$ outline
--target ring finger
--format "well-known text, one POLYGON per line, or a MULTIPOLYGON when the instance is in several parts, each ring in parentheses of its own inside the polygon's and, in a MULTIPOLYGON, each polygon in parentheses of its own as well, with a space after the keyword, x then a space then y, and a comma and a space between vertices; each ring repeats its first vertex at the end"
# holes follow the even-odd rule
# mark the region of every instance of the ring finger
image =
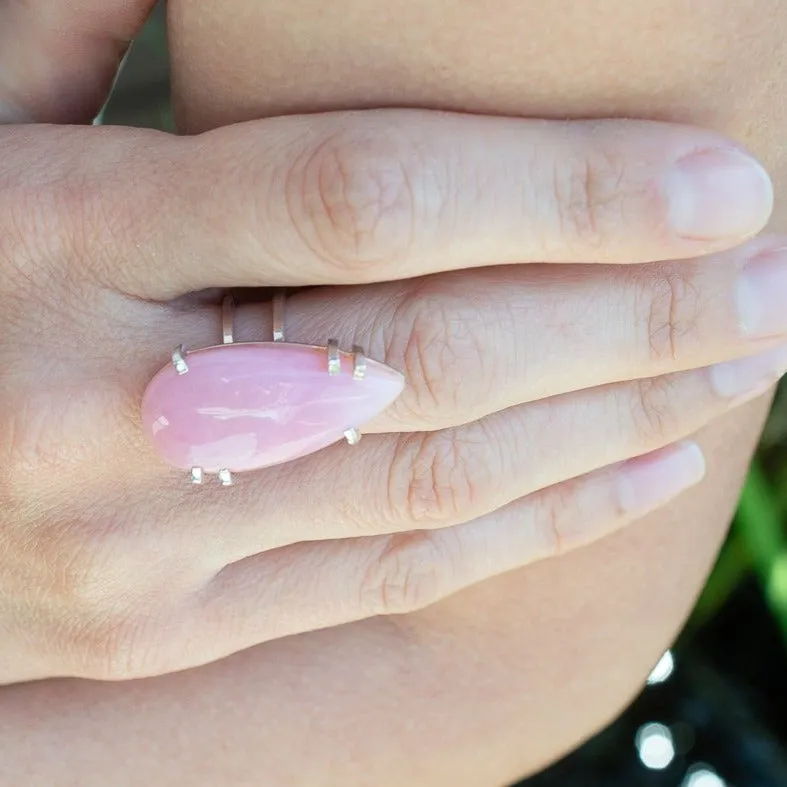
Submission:
MULTIPOLYGON (((232 526, 214 534, 216 549, 206 558, 217 570, 232 561, 297 542, 386 534, 451 526, 477 518, 524 496, 607 465, 652 451, 686 437, 720 414, 765 391, 787 368, 787 345, 781 345, 764 353, 696 370, 649 379, 600 387, 511 408, 465 426, 429 433, 369 436, 352 452, 341 446, 245 478, 231 489, 205 488, 197 496, 177 495, 180 504, 176 518, 192 524, 199 514, 204 523, 232 522, 232 526)), ((161 499, 175 500, 176 492, 161 499)))

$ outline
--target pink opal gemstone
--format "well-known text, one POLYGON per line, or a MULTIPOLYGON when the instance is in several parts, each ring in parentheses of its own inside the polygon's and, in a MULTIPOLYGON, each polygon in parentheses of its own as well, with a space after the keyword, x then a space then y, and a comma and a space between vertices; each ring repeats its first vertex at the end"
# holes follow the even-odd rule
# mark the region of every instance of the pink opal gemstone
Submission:
POLYGON ((401 393, 405 384, 402 375, 382 363, 367 360, 365 378, 354 379, 352 354, 340 353, 341 372, 334 376, 328 374, 327 348, 285 343, 243 343, 223 345, 189 352, 186 358, 189 371, 181 376, 171 364, 159 372, 150 383, 143 397, 142 412, 144 430, 163 459, 182 470, 200 466, 206 473, 252 470, 297 459, 341 440, 348 429, 362 425, 387 408, 401 393))

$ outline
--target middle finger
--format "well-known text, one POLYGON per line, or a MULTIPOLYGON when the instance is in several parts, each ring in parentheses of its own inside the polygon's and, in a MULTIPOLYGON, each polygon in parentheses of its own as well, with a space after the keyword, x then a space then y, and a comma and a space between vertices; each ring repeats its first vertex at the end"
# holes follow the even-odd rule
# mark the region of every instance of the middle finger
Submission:
MULTIPOLYGON (((406 391, 386 412, 362 428, 364 432, 430 431, 465 424, 514 405, 615 382, 647 378, 711 364, 760 351, 787 334, 787 238, 760 238, 737 249, 697 260, 632 266, 527 266, 501 267, 437 275, 412 282, 304 292, 290 298, 286 313, 287 338, 293 342, 322 343, 334 336, 343 347, 362 345, 370 357, 381 360, 405 374, 406 391)), ((265 338, 271 334, 271 307, 258 305, 242 307, 239 317, 241 339, 265 338)), ((211 312, 206 343, 215 335, 217 316, 211 312)))

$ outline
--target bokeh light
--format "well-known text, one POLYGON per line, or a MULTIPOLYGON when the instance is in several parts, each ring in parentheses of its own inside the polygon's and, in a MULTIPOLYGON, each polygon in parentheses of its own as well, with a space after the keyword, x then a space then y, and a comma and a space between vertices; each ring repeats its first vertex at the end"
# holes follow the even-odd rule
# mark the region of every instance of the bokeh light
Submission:
POLYGON ((707 766, 697 766, 691 769, 683 783, 683 787, 726 787, 726 782, 707 766))
POLYGON ((650 723, 642 726, 638 731, 635 740, 640 759, 645 767, 654 770, 662 770, 668 767, 675 757, 675 748, 672 735, 668 727, 659 723, 650 723))
POLYGON ((647 680, 647 685, 654 685, 662 683, 669 679, 673 673, 675 668, 674 658, 672 652, 668 650, 661 658, 654 668, 647 680))

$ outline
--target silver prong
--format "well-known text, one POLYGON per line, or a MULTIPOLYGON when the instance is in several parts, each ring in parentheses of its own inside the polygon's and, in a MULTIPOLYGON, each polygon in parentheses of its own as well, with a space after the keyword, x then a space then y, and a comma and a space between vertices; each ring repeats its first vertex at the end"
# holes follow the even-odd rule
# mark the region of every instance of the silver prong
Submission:
POLYGON ((222 331, 224 344, 230 344, 234 342, 234 328, 235 302, 233 296, 229 295, 223 299, 222 306, 222 331))
POLYGON ((232 476, 230 470, 226 469, 221 469, 218 473, 218 477, 220 482, 222 486, 229 486, 233 484, 232 476))
POLYGON ((180 344, 173 352, 172 357, 172 362, 176 372, 181 375, 185 374, 190 370, 186 360, 187 351, 184 345, 180 344))
POLYGON ((353 378, 357 380, 365 379, 367 367, 367 362, 363 348, 357 345, 353 347, 353 378))
POLYGON ((358 444, 361 439, 361 435, 360 431, 356 428, 352 428, 344 431, 344 436, 346 440, 349 445, 354 446, 358 444))
POLYGON ((334 376, 339 375, 341 371, 341 359, 339 349, 338 340, 332 339, 327 342, 328 366, 329 375, 334 376))
POLYGON ((285 309, 286 295, 282 291, 274 295, 272 303, 272 330, 274 342, 285 342, 285 309))
POLYGON ((204 477, 203 469, 200 467, 193 467, 191 470, 191 484, 202 484, 204 477))

